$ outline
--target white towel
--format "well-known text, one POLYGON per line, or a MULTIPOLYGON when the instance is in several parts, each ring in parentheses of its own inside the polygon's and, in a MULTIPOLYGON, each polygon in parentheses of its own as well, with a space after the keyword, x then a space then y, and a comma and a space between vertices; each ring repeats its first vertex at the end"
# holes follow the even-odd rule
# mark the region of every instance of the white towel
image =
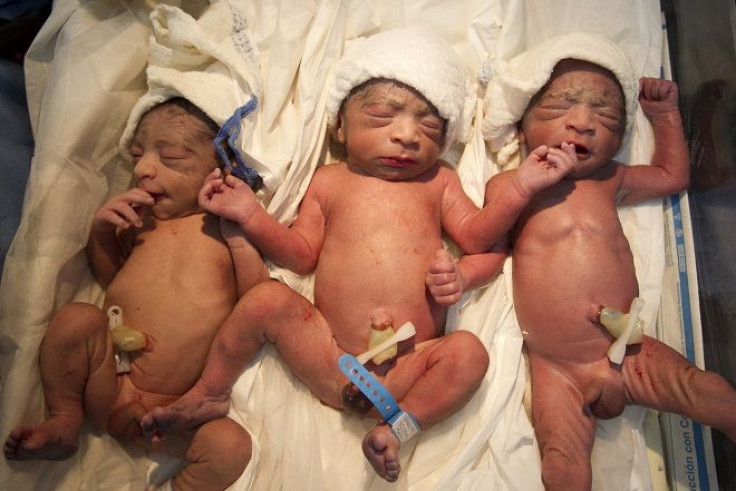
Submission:
POLYGON ((481 70, 481 78, 489 77, 484 100, 483 136, 496 156, 497 163, 502 166, 512 163, 518 166, 520 154, 517 124, 521 119, 531 99, 548 81, 556 64, 563 59, 576 59, 591 62, 610 70, 617 78, 623 89, 626 109, 626 122, 625 141, 629 136, 635 117, 639 88, 638 77, 628 59, 615 43, 598 34, 580 31, 551 39, 517 56, 506 63, 497 61, 495 66, 486 65, 481 70))
POLYGON ((468 141, 476 99, 475 91, 467 68, 453 48, 438 35, 421 28, 412 27, 387 30, 366 38, 357 38, 350 43, 335 72, 334 80, 328 95, 327 108, 330 125, 335 125, 341 104, 353 88, 373 78, 383 78, 396 80, 415 89, 434 105, 442 118, 446 120, 446 137, 442 151, 447 150, 454 141, 468 141))
MULTIPOLYGON (((246 112, 238 109, 262 99, 261 78, 257 48, 248 36, 246 18, 236 5, 226 0, 212 4, 197 20, 179 8, 160 4, 149 14, 153 30, 150 40, 147 73, 148 90, 138 101, 132 110, 120 141, 121 148, 125 153, 141 117, 155 105, 175 97, 184 97, 201 109, 220 126, 236 115, 231 125, 236 127, 233 132, 238 137, 241 125, 251 131, 257 112, 249 112, 245 117, 250 125, 239 120, 246 112)), ((236 150, 247 164, 263 176, 270 173, 259 160, 244 150, 250 131, 245 131, 236 150)))

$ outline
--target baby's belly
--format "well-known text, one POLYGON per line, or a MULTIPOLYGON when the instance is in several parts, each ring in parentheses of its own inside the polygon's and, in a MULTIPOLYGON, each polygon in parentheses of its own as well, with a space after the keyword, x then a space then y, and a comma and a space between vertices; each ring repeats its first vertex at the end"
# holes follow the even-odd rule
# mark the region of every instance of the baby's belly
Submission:
POLYGON ((131 353, 129 378, 135 387, 144 391, 165 396, 179 396, 184 394, 198 379, 205 362, 215 331, 210 335, 187 338, 187 343, 181 343, 169 337, 159 338, 153 338, 150 345, 144 351, 131 353))
POLYGON ((132 352, 130 379, 135 386, 147 392, 169 395, 181 395, 192 386, 199 376, 213 339, 222 323, 234 305, 234 296, 224 285, 202 290, 197 294, 187 288, 178 288, 169 281, 139 282, 136 287, 111 285, 105 300, 105 306, 117 305, 123 309, 123 321, 126 326, 145 334, 148 344, 143 350, 132 352))
POLYGON ((435 338, 444 325, 445 311, 429 299, 425 285, 425 277, 428 261, 425 255, 398 255, 390 261, 356 261, 356 256, 350 261, 322 261, 316 273, 315 292, 315 304, 328 321, 340 346, 348 352, 359 353, 367 349, 371 315, 380 309, 384 310, 392 320, 395 328, 409 321, 415 325, 417 332, 415 343, 435 338))
POLYGON ((599 305, 616 308, 627 313, 633 298, 639 293, 631 256, 628 249, 622 252, 601 241, 597 243, 575 243, 573 248, 569 242, 563 242, 558 245, 515 250, 513 260, 514 303, 517 316, 527 347, 531 351, 550 358, 582 361, 598 359, 605 356, 612 339, 597 321, 596 312, 599 305))

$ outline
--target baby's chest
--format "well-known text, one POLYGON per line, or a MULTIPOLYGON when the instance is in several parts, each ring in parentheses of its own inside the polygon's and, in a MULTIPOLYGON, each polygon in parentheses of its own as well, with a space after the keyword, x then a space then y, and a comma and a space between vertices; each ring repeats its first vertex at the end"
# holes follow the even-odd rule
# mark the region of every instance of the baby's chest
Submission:
POLYGON ((564 240, 577 238, 582 240, 591 237, 609 238, 620 233, 621 229, 614 197, 614 190, 599 183, 587 181, 577 181, 573 184, 556 187, 546 192, 542 192, 532 201, 523 214, 518 227, 520 234, 535 237, 543 237, 547 240, 564 240))
POLYGON ((419 229, 425 227, 437 227, 439 222, 441 198, 432 186, 421 186, 415 183, 398 183, 374 181, 372 186, 347 186, 341 189, 334 189, 334 194, 327 202, 326 217, 329 224, 336 228, 377 229, 384 227, 400 227, 410 229, 419 229))
POLYGON ((221 240, 202 233, 200 225, 199 231, 184 228, 173 231, 153 231, 140 235, 131 253, 108 290, 108 295, 116 294, 139 297, 142 302, 147 295, 153 299, 168 296, 177 297, 183 300, 195 299, 215 295, 224 295, 234 286, 234 277, 232 261, 227 247, 221 240))

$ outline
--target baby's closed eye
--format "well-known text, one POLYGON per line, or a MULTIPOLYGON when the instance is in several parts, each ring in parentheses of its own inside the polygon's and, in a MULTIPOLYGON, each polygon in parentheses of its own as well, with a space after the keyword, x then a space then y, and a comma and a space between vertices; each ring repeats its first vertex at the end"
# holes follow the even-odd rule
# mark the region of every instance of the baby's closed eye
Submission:
POLYGON ((574 105, 572 102, 559 99, 556 100, 552 100, 543 104, 538 107, 542 110, 559 111, 563 111, 569 109, 574 105))
POLYGON ((595 107, 594 112, 602 125, 612 130, 619 130, 623 125, 624 117, 622 111, 610 106, 603 106, 599 107, 595 107))
POLYGON ((556 103, 545 104, 538 107, 536 111, 539 118, 543 120, 547 120, 554 119, 564 116, 567 111, 571 109, 572 104, 560 102, 556 103))
POLYGON ((420 119, 419 124, 422 130, 429 138, 434 139, 440 138, 442 136, 444 129, 444 121, 441 119, 433 116, 429 116, 420 119))
POLYGON ((430 130, 440 130, 443 128, 444 124, 443 120, 435 116, 430 115, 424 116, 419 118, 419 121, 422 126, 423 127, 430 130))
POLYGON ((395 112, 387 108, 382 109, 374 108, 376 109, 366 110, 365 115, 369 124, 377 126, 382 126, 387 125, 394 121, 396 117, 395 112))

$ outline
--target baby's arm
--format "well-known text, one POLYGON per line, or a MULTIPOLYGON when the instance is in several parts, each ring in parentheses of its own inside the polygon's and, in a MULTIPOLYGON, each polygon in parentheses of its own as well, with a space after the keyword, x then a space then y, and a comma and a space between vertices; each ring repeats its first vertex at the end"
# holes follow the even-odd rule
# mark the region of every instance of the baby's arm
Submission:
POLYGON ((128 251, 124 249, 120 236, 130 234, 136 228, 142 227, 143 223, 139 215, 143 207, 152 205, 155 200, 146 192, 138 188, 134 188, 112 198, 101 207, 94 215, 87 247, 87 257, 96 280, 104 287, 109 285, 126 260, 128 251))
MULTIPOLYGON (((457 217, 443 216, 443 225, 448 234, 466 254, 475 254, 488 251, 491 245, 500 241, 511 230, 519 216, 535 194, 561 181, 573 168, 577 160, 573 145, 563 143, 561 148, 550 148, 543 145, 533 150, 517 169, 501 172, 492 177, 486 185, 484 207, 481 211, 468 209, 458 212, 459 206, 448 207, 457 217)), ((457 199, 452 201, 458 203, 457 199)))
POLYGON ((230 251, 235 271, 238 293, 240 297, 257 284, 261 282, 269 279, 269 271, 259 252, 247 237, 241 228, 234 222, 228 219, 220 218, 220 227, 221 233, 230 251))
POLYGON ((425 282, 432 296, 437 304, 447 306, 453 305, 461 298, 464 292, 485 285, 496 276, 500 271, 507 253, 506 246, 497 245, 493 247, 491 251, 487 253, 463 256, 459 260, 455 260, 449 252, 444 249, 439 249, 426 275, 425 282))
POLYGON ((620 196, 620 204, 633 204, 645 200, 664 196, 684 190, 688 187, 690 173, 689 154, 678 104, 678 89, 676 84, 669 80, 650 78, 641 78, 640 83, 639 103, 652 125, 655 141, 655 150, 652 158, 651 165, 621 166, 623 177, 620 196))
POLYGON ((257 201, 253 192, 247 184, 233 176, 229 175, 223 178, 221 170, 217 169, 208 176, 199 194, 199 205, 209 212, 237 223, 256 247, 276 264, 300 274, 310 273, 316 265, 320 250, 324 231, 324 220, 320 207, 309 191, 300 205, 299 217, 292 227, 288 227, 269 215, 257 201))

